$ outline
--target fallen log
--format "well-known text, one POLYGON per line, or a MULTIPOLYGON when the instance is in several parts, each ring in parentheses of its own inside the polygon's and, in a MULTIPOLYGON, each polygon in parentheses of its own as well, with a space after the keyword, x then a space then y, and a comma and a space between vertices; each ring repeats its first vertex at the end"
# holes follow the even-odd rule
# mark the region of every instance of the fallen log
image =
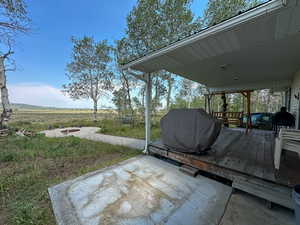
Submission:
POLYGON ((9 129, 1 129, 0 132, 0 139, 3 138, 7 137, 9 134, 9 129))
POLYGON ((36 136, 36 133, 31 131, 29 131, 25 129, 22 129, 18 131, 17 130, 16 135, 24 137, 26 136, 27 137, 32 137, 36 136))
POLYGON ((66 135, 70 133, 80 132, 79 131, 81 130, 79 129, 65 129, 67 130, 63 130, 60 132, 66 135))
POLYGON ((9 129, 1 129, 0 131, 0 135, 4 135, 9 134, 9 129))

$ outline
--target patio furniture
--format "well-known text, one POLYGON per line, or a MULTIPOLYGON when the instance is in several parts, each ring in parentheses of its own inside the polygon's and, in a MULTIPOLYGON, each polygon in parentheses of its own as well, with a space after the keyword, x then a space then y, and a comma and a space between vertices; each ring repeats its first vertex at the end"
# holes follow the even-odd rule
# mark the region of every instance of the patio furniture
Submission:
POLYGON ((275 137, 277 134, 279 129, 280 130, 282 128, 294 128, 295 126, 295 118, 291 113, 287 112, 287 108, 286 107, 282 107, 280 111, 281 112, 278 112, 274 115, 272 123, 273 129, 275 132, 275 137))
POLYGON ((222 121, 224 125, 232 125, 241 126, 242 120, 241 120, 243 116, 243 112, 213 112, 213 117, 214 117, 222 121))
POLYGON ((299 154, 300 157, 300 130, 290 129, 281 129, 278 136, 275 140, 275 144, 274 163, 275 169, 279 170, 280 166, 280 162, 281 158, 282 150, 286 150, 295 152, 299 154))
POLYGON ((251 130, 252 128, 251 113, 251 94, 254 90, 241 90, 239 91, 226 91, 216 92, 208 94, 205 95, 205 109, 215 117, 223 122, 224 126, 229 127, 230 124, 234 125, 241 126, 242 122, 243 122, 242 119, 243 115, 247 115, 246 128, 246 134, 248 134, 250 128, 251 130), (246 101, 246 105, 245 106, 243 102, 243 109, 246 109, 246 112, 229 112, 227 108, 228 106, 226 98, 226 94, 235 94, 238 93, 242 95, 246 101), (211 110, 212 106, 211 104, 212 96, 216 96, 214 95, 221 95, 222 101, 223 99, 222 111, 220 112, 214 112, 211 110))

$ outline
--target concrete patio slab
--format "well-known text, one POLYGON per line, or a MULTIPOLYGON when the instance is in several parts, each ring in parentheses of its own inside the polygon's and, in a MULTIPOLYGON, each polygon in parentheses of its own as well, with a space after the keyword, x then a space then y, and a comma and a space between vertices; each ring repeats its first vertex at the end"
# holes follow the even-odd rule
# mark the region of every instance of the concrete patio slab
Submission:
POLYGON ((150 156, 142 156, 125 161, 120 164, 91 173, 70 181, 65 182, 56 186, 49 188, 50 195, 55 215, 59 225, 130 225, 157 224, 180 225, 214 225, 219 224, 223 215, 228 201, 231 195, 232 188, 215 181, 201 176, 194 178, 180 172, 176 166, 170 164, 150 156))
POLYGON ((289 209, 284 208, 280 206, 275 205, 272 209, 267 209, 265 201, 254 196, 242 192, 238 192, 231 195, 231 198, 228 204, 227 210, 220 224, 221 225, 295 225, 295 220, 293 211, 289 209))
POLYGON ((47 137, 60 137, 73 136, 81 138, 83 138, 94 141, 99 141, 115 145, 119 145, 137 149, 143 150, 145 146, 145 141, 143 140, 133 138, 123 137, 108 135, 97 133, 100 129, 99 127, 68 127, 70 128, 56 129, 43 131, 40 133, 44 133, 47 137), (71 130, 73 129, 80 129, 80 131, 74 132, 73 132, 66 134, 62 133, 61 131, 67 130, 71 130))

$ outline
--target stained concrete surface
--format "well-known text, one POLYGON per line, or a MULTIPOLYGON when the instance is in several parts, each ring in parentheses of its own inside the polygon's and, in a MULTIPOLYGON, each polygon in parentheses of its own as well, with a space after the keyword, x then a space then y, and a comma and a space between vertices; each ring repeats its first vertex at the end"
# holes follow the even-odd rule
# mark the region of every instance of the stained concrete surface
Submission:
POLYGON ((150 156, 140 156, 117 165, 85 175, 74 180, 68 181, 48 189, 57 221, 58 225, 141 225, 145 224, 150 225, 158 224, 175 225, 214 225, 219 224, 223 215, 231 194, 232 188, 210 179, 200 176, 194 178, 180 172, 176 166, 170 164, 150 156))
POLYGON ((220 225, 296 225, 293 211, 280 206, 274 205, 273 209, 268 209, 264 200, 242 192, 237 192, 232 194, 225 213, 220 225))
POLYGON ((139 149, 143 150, 145 146, 145 141, 143 140, 132 138, 114 136, 101 134, 96 132, 101 128, 97 127, 80 127, 82 128, 74 127, 68 127, 70 128, 56 129, 55 129, 43 131, 40 133, 44 133, 47 137, 60 137, 73 136, 81 138, 83 138, 94 141, 99 141, 115 145, 127 146, 127 147, 139 149), (67 134, 63 134, 61 131, 65 130, 69 130, 71 129, 80 129, 80 131, 67 134))

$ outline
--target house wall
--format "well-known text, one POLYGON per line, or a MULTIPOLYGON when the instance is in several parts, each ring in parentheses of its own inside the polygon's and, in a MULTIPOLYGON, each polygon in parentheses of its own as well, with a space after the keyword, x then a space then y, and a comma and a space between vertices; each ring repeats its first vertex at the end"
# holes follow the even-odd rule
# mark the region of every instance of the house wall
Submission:
POLYGON ((292 114, 296 117, 296 125, 297 129, 300 129, 299 123, 300 123, 300 87, 300 69, 295 75, 292 83, 291 90, 291 110, 290 110, 292 114))

